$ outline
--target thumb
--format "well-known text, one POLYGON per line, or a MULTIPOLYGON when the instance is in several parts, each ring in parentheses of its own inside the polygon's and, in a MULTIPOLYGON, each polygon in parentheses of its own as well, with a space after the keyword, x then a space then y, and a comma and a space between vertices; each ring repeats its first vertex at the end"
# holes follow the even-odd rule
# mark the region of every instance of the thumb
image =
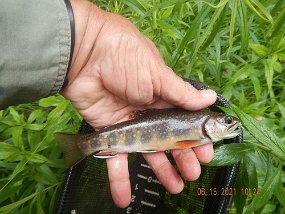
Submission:
POLYGON ((160 97, 164 100, 171 104, 190 110, 198 110, 207 107, 215 102, 217 97, 216 93, 212 90, 202 90, 200 91, 196 89, 191 85, 175 74, 169 67, 165 66, 164 72, 160 72, 160 81, 156 82, 160 86, 155 85, 154 81, 154 89, 157 89, 160 97))

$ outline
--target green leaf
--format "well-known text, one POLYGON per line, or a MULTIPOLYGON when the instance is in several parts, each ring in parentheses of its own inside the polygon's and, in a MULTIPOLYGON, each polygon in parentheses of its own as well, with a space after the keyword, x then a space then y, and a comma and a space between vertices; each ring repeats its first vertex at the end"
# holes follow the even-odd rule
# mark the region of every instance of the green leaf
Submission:
POLYGON ((52 190, 52 195, 49 206, 49 213, 53 213, 55 209, 54 208, 56 204, 57 206, 58 201, 57 203, 58 197, 58 187, 60 186, 56 186, 55 190, 53 192, 52 190))
POLYGON ((235 24, 236 20, 237 10, 238 0, 232 0, 232 10, 231 14, 230 29, 229 44, 229 49, 231 49, 233 45, 233 40, 235 28, 235 24))
POLYGON ((239 26, 239 30, 241 34, 241 48, 242 50, 246 50, 248 48, 249 40, 249 33, 248 20, 248 16, 247 9, 243 1, 238 1, 238 8, 239 26))
POLYGON ((196 36, 201 24, 210 10, 210 7, 203 7, 203 10, 200 11, 191 24, 192 25, 188 28, 186 33, 182 40, 179 43, 176 49, 174 50, 172 58, 170 65, 174 68, 180 58, 185 48, 188 44, 190 40, 191 42, 195 37, 196 36))
POLYGON ((11 155, 16 152, 16 153, 18 152, 18 148, 13 145, 9 144, 10 143, 0 142, 0 160, 4 160, 11 155))
POLYGON ((261 145, 257 144, 256 145, 261 147, 266 150, 271 152, 279 158, 280 160, 285 161, 284 155, 285 151, 285 145, 283 145, 273 131, 268 128, 259 121, 256 120, 245 113, 239 109, 235 107, 233 107, 234 110, 237 115, 241 121, 242 124, 245 128, 261 145))
POLYGON ((21 125, 20 114, 19 116, 18 112, 12 107, 7 108, 9 109, 9 112, 10 114, 13 118, 15 122, 19 125, 21 125))
POLYGON ((236 71, 232 77, 228 81, 225 86, 225 88, 232 86, 233 84, 239 81, 246 79, 250 76, 251 76, 256 73, 256 71, 253 66, 252 64, 250 64, 243 66, 243 67, 236 71))
POLYGON ((59 184, 55 184, 55 185, 49 187, 39 192, 36 192, 26 197, 15 202, 5 206, 0 207, 0 213, 11 213, 13 210, 22 205, 28 201, 35 197, 39 194, 53 188, 59 184))
MULTIPOLYGON (((10 182, 8 185, 6 182, 6 188, 2 189, 1 188, 0 195, 0 204, 8 199, 14 197, 21 188, 21 187, 23 183, 21 181, 19 182, 10 182)), ((2 186, 2 182, 0 185, 1 186, 2 186)))
MULTIPOLYGON (((208 47, 212 41, 213 41, 220 30, 225 18, 226 12, 227 11, 226 7, 224 7, 216 22, 215 22, 211 31, 211 33, 208 37, 207 40, 206 40, 201 48, 202 49, 204 49, 208 47)), ((227 4, 227 1, 226 2, 227 4)))
POLYGON ((260 208, 266 204, 271 197, 273 193, 278 186, 278 185, 280 182, 280 172, 278 169, 265 183, 262 188, 263 189, 258 190, 258 194, 255 196, 253 200, 246 209, 245 213, 252 213, 256 210, 260 208))
POLYGON ((280 182, 278 182, 277 186, 274 191, 274 194, 282 206, 285 207, 285 189, 282 183, 281 179, 280 178, 280 182))
POLYGON ((4 124, 11 127, 17 126, 19 124, 17 122, 3 119, 3 120, 0 121, 0 123, 4 124))
POLYGON ((237 213, 238 214, 242 214, 246 203, 247 195, 242 193, 242 189, 249 186, 249 180, 245 162, 242 162, 240 166, 240 170, 238 175, 235 187, 238 191, 237 190, 236 195, 237 196, 233 197, 237 213))
POLYGON ((279 103, 277 103, 280 111, 282 115, 283 118, 285 118, 285 107, 279 103))
POLYGON ((18 126, 14 127, 13 126, 12 137, 12 141, 15 146, 22 150, 24 149, 22 136, 23 128, 24 127, 18 126))
POLYGON ((37 109, 31 113, 28 118, 27 123, 31 124, 32 123, 38 118, 41 118, 45 116, 45 112, 41 109, 37 109))
POLYGON ((34 163, 41 163, 39 164, 45 163, 49 161, 45 156, 35 153, 31 152, 26 152, 25 154, 28 161, 30 161, 34 163))
POLYGON ((261 4, 259 0, 251 0, 255 5, 257 9, 262 12, 270 23, 274 22, 273 21, 273 19, 270 13, 263 4, 261 4))
POLYGON ((243 161, 247 162, 247 170, 248 176, 250 179, 249 178, 249 183, 248 187, 251 189, 258 189, 258 179, 256 167, 255 165, 248 156, 253 156, 255 155, 253 152, 250 154, 245 155, 245 160, 243 161))
POLYGON ((43 200, 42 202, 42 194, 46 194, 43 192, 42 192, 36 196, 35 201, 36 199, 37 214, 45 214, 44 210, 42 206, 43 202, 42 204, 43 200))
POLYGON ((261 94, 261 86, 259 78, 256 77, 256 75, 251 75, 250 78, 252 82, 254 87, 254 90, 255 94, 254 92, 257 101, 260 100, 261 94))
POLYGON ((212 7, 216 9, 221 7, 228 3, 229 0, 220 0, 220 2, 216 5, 212 4, 207 1, 203 1, 203 3, 207 4, 212 7))
MULTIPOLYGON (((169 0, 167 1, 163 1, 160 3, 155 5, 151 8, 150 9, 145 11, 142 16, 136 23, 136 24, 140 22, 145 19, 145 18, 149 16, 156 11, 160 10, 158 9, 166 8, 170 6, 173 6, 180 3, 183 3, 187 0, 169 0)), ((122 1, 126 1, 128 0, 124 0, 122 1)))
POLYGON ((202 34, 200 37, 200 33, 196 35, 196 38, 194 43, 193 48, 194 49, 191 55, 189 65, 186 73, 186 77, 189 77, 190 72, 192 69, 193 64, 199 50, 202 46, 203 44, 211 34, 213 27, 219 18, 225 6, 222 6, 216 10, 215 11, 211 18, 211 19, 206 28, 207 29, 204 29, 202 34))
POLYGON ((39 131, 43 130, 46 126, 46 124, 28 124, 24 127, 27 129, 34 131, 39 131))
MULTIPOLYGON (((276 72, 281 73, 283 71, 283 67, 282 67, 281 63, 275 61, 271 62, 273 63, 273 67, 276 72)), ((277 55, 276 58, 278 58, 277 55)))
POLYGON ((237 162, 241 161, 244 157, 245 159, 245 154, 247 155, 251 155, 255 152, 252 146, 253 145, 247 144, 231 143, 233 144, 226 144, 222 145, 215 149, 214 157, 213 160, 208 164, 212 166, 217 166, 230 165, 237 162))
POLYGON ((38 178, 39 182, 42 182, 47 185, 51 185, 56 183, 58 182, 57 178, 50 168, 46 165, 41 165, 41 166, 37 168, 38 174, 38 178))
POLYGON ((268 204, 267 203, 261 211, 261 214, 276 213, 276 204, 269 203, 268 204))
MULTIPOLYGON (((22 159, 17 165, 15 169, 14 169, 12 173, 9 177, 8 179, 10 180, 14 179, 15 175, 16 176, 25 169, 27 161, 26 159, 22 159)), ((1 193, 1 189, 0 191, 1 193)))
POLYGON ((60 96, 56 95, 58 96, 51 96, 46 98, 42 98, 39 102, 39 106, 44 107, 53 107, 58 105, 64 101, 66 101, 66 99, 64 97, 60 96))
MULTIPOLYGON (((263 61, 264 63, 265 75, 268 87, 268 89, 271 94, 273 93, 272 86, 274 73, 273 64, 271 59, 268 59, 263 61)), ((272 94, 271 97, 273 97, 272 94)))
POLYGON ((120 0, 125 4, 129 6, 129 8, 130 8, 138 14, 142 16, 144 16, 146 12, 146 8, 138 1, 128 0, 120 0))
POLYGON ((263 20, 267 22, 272 22, 272 17, 266 8, 257 0, 243 0, 248 7, 259 17, 263 20), (256 5, 254 5, 250 2, 252 2, 256 5), (262 13, 259 12, 261 11, 262 13), (264 15, 261 14, 263 13, 264 15), (258 9, 260 10, 257 10, 258 9))
POLYGON ((279 54, 276 54, 278 58, 281 62, 285 62, 285 54, 281 53, 277 53, 279 54))
POLYGON ((60 118, 65 111, 68 105, 69 105, 69 101, 65 100, 60 103, 59 103, 57 107, 50 112, 47 119, 48 124, 52 124, 55 125, 59 123, 57 122, 61 119, 60 118))
POLYGON ((268 55, 268 51, 267 47, 264 47, 266 46, 260 44, 256 44, 250 43, 249 46, 253 51, 254 53, 261 57, 264 57, 268 55))
POLYGON ((283 26, 285 22, 285 8, 283 8, 283 9, 279 14, 277 18, 275 18, 273 23, 270 29, 267 34, 269 34, 271 36, 275 36, 280 29, 282 29, 283 26))

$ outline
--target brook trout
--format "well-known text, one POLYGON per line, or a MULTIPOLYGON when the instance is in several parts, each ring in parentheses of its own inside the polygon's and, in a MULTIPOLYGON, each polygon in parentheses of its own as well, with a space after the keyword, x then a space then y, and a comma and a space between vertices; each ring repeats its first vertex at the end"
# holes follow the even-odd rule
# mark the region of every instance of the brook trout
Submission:
POLYGON ((177 108, 169 109, 152 109, 139 112, 135 112, 130 120, 106 127, 96 132, 89 134, 75 135, 57 134, 58 141, 63 149, 67 166, 72 166, 89 155, 93 154, 96 158, 108 158, 113 157, 120 153, 143 152, 153 152, 194 147, 234 137, 240 134, 239 121, 235 118, 221 113, 201 111, 192 112, 177 108))

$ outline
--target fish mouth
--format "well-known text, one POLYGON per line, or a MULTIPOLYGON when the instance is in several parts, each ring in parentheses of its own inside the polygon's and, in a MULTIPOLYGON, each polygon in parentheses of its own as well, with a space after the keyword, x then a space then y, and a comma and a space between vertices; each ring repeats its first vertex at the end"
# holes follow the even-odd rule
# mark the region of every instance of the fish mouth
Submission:
POLYGON ((234 123, 229 127, 227 132, 228 132, 226 136, 225 135, 225 139, 227 139, 235 137, 241 133, 241 129, 240 124, 239 122, 236 122, 234 123))

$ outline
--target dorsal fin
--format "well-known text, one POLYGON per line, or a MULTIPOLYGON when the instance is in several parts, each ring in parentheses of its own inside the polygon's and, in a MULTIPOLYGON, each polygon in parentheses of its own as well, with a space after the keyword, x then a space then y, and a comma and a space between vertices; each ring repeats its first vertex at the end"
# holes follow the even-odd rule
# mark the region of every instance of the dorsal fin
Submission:
POLYGON ((131 120, 132 119, 136 119, 134 118, 140 117, 150 111, 150 109, 145 109, 147 110, 138 110, 134 111, 129 114, 129 119, 131 120))
POLYGON ((140 117, 146 114, 156 114, 163 111, 163 110, 167 110, 165 109, 147 109, 143 110, 138 110, 134 111, 129 114, 129 118, 130 120, 133 119, 140 117))

